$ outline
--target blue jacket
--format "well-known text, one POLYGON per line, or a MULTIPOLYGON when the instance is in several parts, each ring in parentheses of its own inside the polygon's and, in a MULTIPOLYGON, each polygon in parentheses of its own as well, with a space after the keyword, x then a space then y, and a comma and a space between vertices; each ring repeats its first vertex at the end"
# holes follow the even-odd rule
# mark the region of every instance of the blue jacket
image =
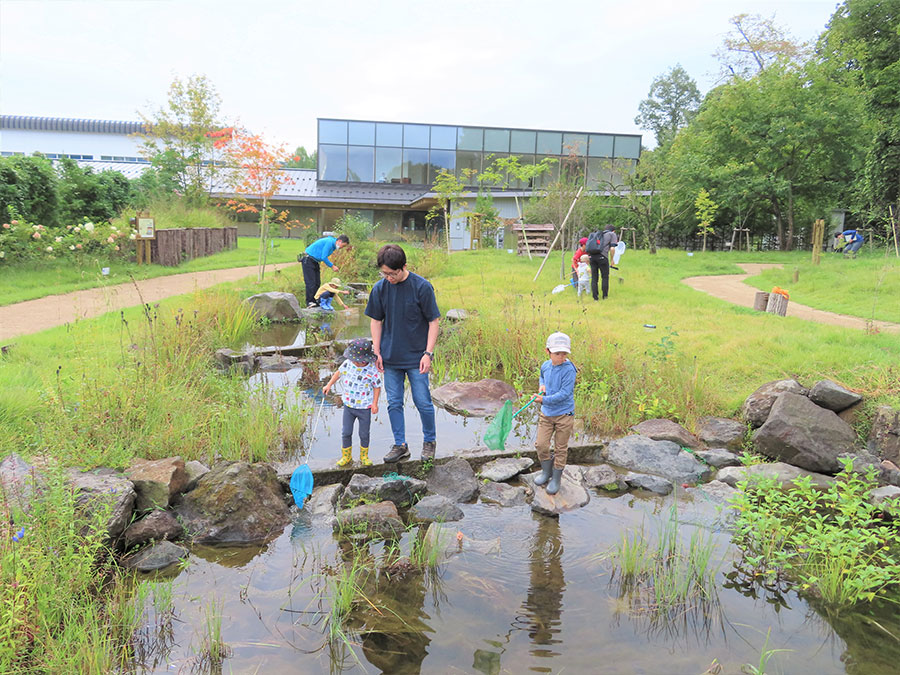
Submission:
POLYGON ((546 416, 555 416, 573 413, 575 409, 574 394, 574 388, 577 370, 573 363, 567 360, 558 366, 553 366, 551 361, 547 360, 541 365, 539 383, 545 386, 545 393, 540 412, 546 416))
POLYGON ((336 250, 336 238, 331 236, 318 239, 305 248, 305 254, 325 264, 330 267, 334 267, 332 263, 328 257, 336 250))

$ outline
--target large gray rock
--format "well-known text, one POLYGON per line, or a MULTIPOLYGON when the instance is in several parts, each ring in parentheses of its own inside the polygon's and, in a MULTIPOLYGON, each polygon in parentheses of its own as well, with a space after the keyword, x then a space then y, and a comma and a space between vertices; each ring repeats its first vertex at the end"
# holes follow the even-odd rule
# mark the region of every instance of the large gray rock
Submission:
POLYGON ((339 483, 314 487, 313 492, 305 502, 302 511, 312 517, 317 518, 325 518, 334 516, 337 505, 345 490, 344 486, 339 483))
POLYGON ((341 511, 336 514, 334 525, 334 530, 344 534, 353 534, 357 533, 376 534, 385 537, 394 538, 398 537, 404 532, 405 528, 398 514, 396 506, 392 501, 386 501, 374 504, 365 504, 341 511))
POLYGON ((188 484, 188 476, 185 470, 185 464, 181 457, 177 456, 159 460, 135 459, 130 468, 126 470, 126 474, 133 484, 137 496, 135 508, 138 512, 143 513, 158 509, 166 509, 171 504, 172 498, 184 491, 188 484))
POLYGON ((299 367, 303 364, 298 357, 286 356, 279 354, 274 355, 264 355, 259 357, 259 363, 258 368, 260 372, 277 372, 275 373, 285 372, 299 367))
POLYGON ((35 491, 43 481, 41 474, 16 453, 11 453, 0 462, 0 498, 15 508, 25 512, 29 511, 35 491))
POLYGON ((263 543, 280 534, 291 518, 282 487, 273 468, 266 464, 252 464, 245 462, 220 462, 200 478, 195 489, 185 494, 176 511, 189 535, 195 543, 244 545, 263 543))
POLYGON ((470 316, 469 312, 464 309, 451 309, 446 312, 446 320, 456 322, 468 320, 470 316))
POLYGON ((455 458, 445 463, 435 465, 426 476, 427 489, 431 493, 442 495, 455 502, 468 502, 474 499, 478 493, 478 482, 470 465, 465 459, 455 458))
POLYGON ((836 480, 832 477, 808 471, 782 462, 771 463, 759 464, 743 467, 729 467, 721 469, 716 476, 718 480, 735 488, 740 481, 748 481, 751 485, 759 480, 774 479, 779 487, 784 490, 796 488, 794 481, 802 477, 809 477, 814 487, 820 490, 827 490, 836 480))
POLYGON ((900 465, 900 409, 889 406, 879 406, 874 417, 868 439, 868 450, 880 458, 900 465))
POLYGON ((862 396, 848 390, 844 387, 830 380, 823 380, 815 383, 810 390, 808 395, 811 401, 820 406, 836 412, 840 412, 861 401, 862 401, 862 396))
POLYGON ((191 460, 186 462, 184 467, 187 478, 187 482, 184 489, 185 492, 195 489, 197 483, 202 476, 209 472, 209 468, 201 462, 197 460, 191 460))
POLYGON ((667 495, 671 493, 673 489, 672 482, 662 477, 654 475, 630 472, 624 476, 624 480, 627 486, 633 489, 640 489, 662 495, 667 495))
POLYGON ((741 449, 744 438, 747 432, 747 424, 731 419, 715 417, 702 417, 699 421, 698 438, 710 448, 725 448, 737 451, 741 449))
POLYGON ((390 479, 379 477, 370 477, 363 474, 354 474, 346 487, 342 499, 344 505, 359 500, 379 502, 384 501, 391 501, 397 506, 408 506, 415 502, 418 496, 424 494, 426 490, 426 485, 425 481, 409 477, 390 479))
POLYGON ((70 482, 76 494, 76 502, 81 512, 90 520, 99 509, 109 509, 109 514, 105 526, 106 534, 110 540, 118 538, 130 522, 132 517, 136 496, 132 482, 123 476, 109 469, 101 469, 88 472, 84 472, 71 468, 68 473, 70 482))
POLYGON ((258 318, 264 318, 274 322, 297 321, 301 315, 301 309, 297 298, 291 293, 271 291, 254 295, 243 301, 249 305, 258 318))
POLYGON ((616 472, 613 468, 606 464, 593 466, 583 467, 582 473, 585 486, 591 488, 597 488, 612 492, 622 491, 627 489, 627 485, 623 477, 616 472))
POLYGON ((885 486, 874 489, 870 494, 869 499, 871 503, 877 506, 886 506, 890 505, 900 509, 900 487, 892 486, 885 486))
POLYGON ((769 382, 761 386, 745 400, 741 412, 743 418, 755 428, 760 426, 765 422, 776 399, 781 393, 791 393, 804 396, 808 395, 808 390, 795 380, 789 379, 769 382))
POLYGON ((636 472, 655 474, 677 483, 702 481, 711 476, 711 469, 696 459, 692 454, 685 451, 676 443, 669 441, 656 441, 637 434, 613 440, 607 447, 607 459, 610 463, 636 472))
POLYGON ((488 481, 480 486, 479 495, 481 501, 485 503, 490 503, 497 504, 503 507, 509 507, 523 505, 526 503, 526 493, 525 488, 518 486, 512 486, 505 483, 488 481))
POLYGON ((501 458, 488 462, 481 467, 478 473, 479 478, 497 482, 501 482, 513 478, 523 471, 529 468, 534 464, 533 460, 527 457, 501 458))
POLYGON ((671 420, 659 418, 646 420, 632 427, 635 432, 643 436, 656 440, 662 440, 674 442, 680 446, 687 447, 694 449, 701 446, 700 440, 679 424, 671 420))
POLYGON ((447 498, 441 495, 429 495, 423 498, 410 508, 409 514, 412 519, 417 522, 447 522, 461 520, 464 516, 463 512, 457 505, 447 498))
POLYGON ((128 526, 122 535, 125 548, 131 548, 152 541, 174 540, 182 536, 184 529, 169 511, 156 510, 128 526))
POLYGON ((834 473, 840 470, 841 466, 837 459, 838 455, 852 450, 857 437, 852 428, 831 411, 817 406, 805 396, 791 393, 785 393, 778 396, 764 424, 753 435, 754 446, 761 454, 818 473, 834 473))
POLYGON ((163 569, 172 565, 187 557, 188 553, 187 549, 167 541, 162 541, 146 548, 123 560, 123 566, 130 569, 141 572, 149 572, 163 569))
POLYGON ((721 468, 731 466, 737 466, 741 465, 740 457, 731 452, 722 448, 714 448, 706 451, 699 450, 695 453, 699 458, 711 466, 717 468, 721 468))
POLYGON ((256 372, 259 365, 259 359, 255 354, 236 351, 229 348, 223 348, 216 351, 214 355, 216 366, 219 371, 226 373, 233 371, 246 376, 249 376, 256 372))
POLYGON ((494 379, 484 379, 477 382, 451 382, 435 389, 431 393, 433 401, 438 405, 452 412, 468 416, 482 417, 496 414, 507 400, 516 401, 518 396, 515 390, 508 384, 502 381, 494 379))
POLYGON ((537 472, 524 476, 524 480, 532 490, 532 497, 530 505, 533 511, 546 515, 555 516, 584 506, 590 502, 590 494, 582 481, 582 471, 577 467, 568 465, 564 468, 561 480, 560 488, 556 495, 550 495, 546 493, 546 486, 534 486, 534 480, 541 472, 537 472))

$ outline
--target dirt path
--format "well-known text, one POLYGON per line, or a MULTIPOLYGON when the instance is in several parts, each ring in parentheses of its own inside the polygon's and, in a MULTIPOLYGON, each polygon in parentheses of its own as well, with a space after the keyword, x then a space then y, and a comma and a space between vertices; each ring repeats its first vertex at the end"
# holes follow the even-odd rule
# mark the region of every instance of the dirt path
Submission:
MULTIPOLYGON (((686 284, 697 290, 705 292, 717 298, 739 305, 752 308, 754 303, 755 295, 759 290, 743 282, 748 278, 760 274, 764 269, 783 267, 778 264, 745 263, 737 265, 747 273, 743 274, 689 277, 682 280, 686 284)), ((816 309, 796 303, 792 300, 788 303, 787 315, 814 322, 865 330, 867 325, 865 319, 816 309)), ((879 331, 889 333, 900 333, 900 324, 881 321, 871 322, 879 331)))
MULTIPOLYGON (((239 280, 255 274, 258 268, 253 266, 181 274, 154 278, 102 288, 90 289, 59 295, 53 295, 0 307, 0 343, 17 336, 39 332, 57 326, 138 305, 142 302, 153 303, 169 297, 183 294, 222 283, 239 280)), ((267 265, 267 272, 296 266, 297 262, 267 265)))

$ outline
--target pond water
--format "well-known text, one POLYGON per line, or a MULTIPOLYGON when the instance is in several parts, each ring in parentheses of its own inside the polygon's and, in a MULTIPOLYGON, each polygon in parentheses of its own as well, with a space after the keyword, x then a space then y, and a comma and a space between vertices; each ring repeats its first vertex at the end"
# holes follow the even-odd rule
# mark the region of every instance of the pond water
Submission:
MULTIPOLYGON (((684 543, 698 530, 711 538, 718 590, 708 601, 660 617, 648 607, 644 594, 623 592, 606 554, 627 534, 643 529, 651 540, 675 503, 685 516, 696 510, 714 514, 712 502, 683 494, 662 498, 629 494, 613 497, 595 490, 587 507, 554 518, 533 514, 528 506, 506 508, 480 503, 461 505, 465 516, 449 532, 484 545, 467 547, 427 570, 385 570, 390 561, 407 554, 421 530, 412 526, 396 545, 400 553, 389 556, 383 542, 353 543, 333 533, 329 524, 300 512, 280 536, 262 548, 194 548, 185 568, 149 580, 158 601, 148 600, 139 652, 145 673, 211 670, 201 657, 208 624, 221 618, 221 640, 227 644, 227 658, 215 672, 252 673, 527 673, 693 674, 741 672, 743 664, 759 664, 762 652, 772 649, 767 673, 883 675, 900 673, 900 617, 890 608, 830 620, 796 595, 736 585, 727 576, 738 553, 726 532, 713 525, 701 530, 683 516, 678 533, 684 543), (347 640, 327 642, 324 617, 331 605, 329 585, 350 566, 353 552, 363 551, 374 574, 360 583, 363 596, 347 623, 347 640), (171 611, 157 611, 165 605, 171 588, 171 611)), ((439 455, 470 447, 478 440, 485 422, 465 419, 438 410, 439 455)), ((338 457, 340 419, 335 406, 325 405, 317 436, 309 446, 313 457, 331 462, 338 457)), ((288 387, 298 399, 322 400, 317 387, 296 388, 297 372, 264 375, 271 384, 288 387)), ((380 457, 391 443, 387 415, 382 412, 373 427, 373 457, 380 457)), ((422 439, 417 414, 408 401, 407 424, 412 448, 422 439)), ((532 443, 532 429, 522 424, 512 445, 532 443)))

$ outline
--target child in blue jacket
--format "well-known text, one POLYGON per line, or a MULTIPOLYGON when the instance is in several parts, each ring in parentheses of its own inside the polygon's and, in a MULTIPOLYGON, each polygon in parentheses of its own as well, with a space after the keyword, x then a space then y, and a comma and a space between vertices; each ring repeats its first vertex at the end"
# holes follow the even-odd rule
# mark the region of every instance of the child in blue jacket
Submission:
POLYGON ((536 448, 541 467, 541 473, 534 481, 535 485, 541 486, 546 485, 547 494, 554 495, 559 491, 561 478, 567 459, 568 442, 574 426, 574 388, 577 370, 568 357, 571 351, 571 344, 569 336, 559 331, 549 336, 546 343, 546 349, 550 358, 541 365, 540 371, 539 392, 535 400, 541 403, 536 444, 536 448), (551 437, 554 437, 554 450, 552 459, 550 449, 551 437))

